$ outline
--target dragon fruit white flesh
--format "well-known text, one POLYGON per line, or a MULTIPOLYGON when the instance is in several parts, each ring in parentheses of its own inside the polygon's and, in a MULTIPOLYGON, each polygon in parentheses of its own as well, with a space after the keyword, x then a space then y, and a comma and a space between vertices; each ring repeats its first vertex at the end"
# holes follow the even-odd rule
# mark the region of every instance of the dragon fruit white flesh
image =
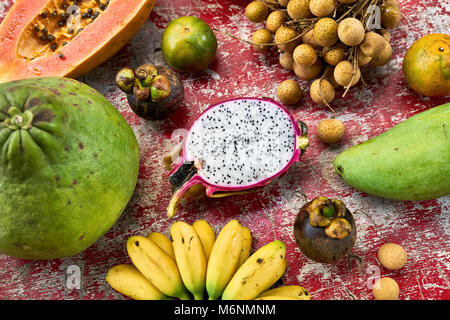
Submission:
POLYGON ((264 186, 287 171, 290 166, 298 160, 308 145, 307 128, 303 122, 296 122, 291 114, 285 108, 271 100, 255 98, 239 98, 225 101, 210 107, 203 112, 191 127, 183 143, 180 156, 175 166, 169 173, 173 193, 171 201, 168 207, 168 216, 172 217, 176 212, 180 197, 194 185, 201 184, 206 188, 206 195, 210 197, 221 197, 238 193, 242 193, 251 189, 264 186))

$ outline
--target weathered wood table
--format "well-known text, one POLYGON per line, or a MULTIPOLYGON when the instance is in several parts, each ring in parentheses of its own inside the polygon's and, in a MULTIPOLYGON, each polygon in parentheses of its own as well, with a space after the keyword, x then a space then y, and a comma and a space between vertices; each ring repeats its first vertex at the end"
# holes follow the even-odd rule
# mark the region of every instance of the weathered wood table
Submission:
MULTIPOLYGON (((105 95, 123 115, 132 127, 139 141, 141 150, 141 164, 138 184, 134 195, 122 217, 109 232, 84 252, 71 258, 46 261, 27 261, 0 255, 0 299, 127 299, 116 292, 104 280, 108 269, 116 264, 129 262, 125 247, 126 239, 133 235, 145 235, 151 231, 158 231, 167 235, 171 222, 180 219, 190 223, 199 218, 205 218, 218 230, 232 218, 238 219, 253 232, 253 250, 276 238, 287 244, 288 269, 282 279, 285 284, 299 284, 308 289, 313 299, 373 299, 371 287, 376 276, 390 276, 398 282, 401 290, 400 299, 450 299, 450 197, 420 202, 391 201, 363 194, 343 183, 333 170, 332 161, 340 151, 381 133, 414 114, 449 101, 449 97, 431 99, 420 96, 407 87, 401 70, 402 60, 406 50, 414 41, 427 34, 435 32, 450 33, 450 0, 401 0, 403 17, 401 25, 392 31, 393 58, 387 66, 374 69, 363 69, 363 75, 368 86, 362 90, 360 86, 354 88, 342 99, 342 91, 337 92, 338 97, 332 105, 346 126, 346 134, 339 144, 329 146, 319 142, 316 133, 317 122, 332 115, 329 110, 312 102, 308 93, 309 83, 299 80, 305 91, 305 96, 298 105, 287 107, 295 116, 308 124, 310 131, 310 145, 301 162, 294 165, 285 176, 270 185, 261 192, 220 199, 205 199, 188 203, 181 208, 173 220, 168 219, 165 212, 170 196, 170 187, 162 159, 172 148, 171 133, 178 128, 188 128, 199 114, 209 105, 228 98, 244 96, 275 97, 276 86, 284 79, 295 78, 294 74, 283 69, 278 63, 278 53, 274 50, 266 55, 255 52, 250 45, 217 33, 219 48, 216 58, 208 70, 196 76, 183 75, 186 97, 183 107, 168 120, 153 122, 140 119, 130 110, 124 94, 117 89, 114 82, 115 73, 124 66, 136 66, 144 62, 164 63, 160 48, 161 35, 168 22, 180 16, 194 15, 203 19, 213 27, 246 39, 260 26, 248 22, 244 15, 244 8, 248 2, 239 0, 158 0, 151 15, 137 35, 119 53, 99 67, 80 79, 105 95), (341 198, 352 211, 363 210, 375 221, 376 225, 364 214, 354 213, 359 234, 353 253, 362 257, 364 264, 352 261, 350 270, 345 260, 333 265, 323 265, 307 259, 296 246, 293 233, 293 221, 303 203, 319 195, 341 198), (377 250, 386 239, 404 246, 409 256, 406 266, 401 271, 391 272, 382 268, 376 257, 377 250), (79 286, 72 279, 80 271, 79 286)), ((14 1, 0 0, 0 22, 14 1)))

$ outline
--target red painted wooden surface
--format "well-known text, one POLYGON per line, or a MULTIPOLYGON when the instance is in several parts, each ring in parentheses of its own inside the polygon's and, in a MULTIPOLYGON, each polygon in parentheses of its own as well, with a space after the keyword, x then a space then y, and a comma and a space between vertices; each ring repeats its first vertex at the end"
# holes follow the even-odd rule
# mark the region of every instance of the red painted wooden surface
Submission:
MULTIPOLYGON (((402 59, 407 48, 420 37, 433 32, 450 33, 450 1, 428 0, 401 0, 403 16, 402 25, 392 31, 393 59, 385 68, 363 69, 363 75, 368 87, 351 89, 344 99, 340 90, 333 106, 346 126, 345 136, 340 143, 330 146, 321 143, 316 136, 316 126, 320 120, 331 116, 330 111, 313 103, 307 94, 309 82, 299 80, 305 91, 305 96, 298 105, 287 107, 297 117, 309 125, 311 143, 301 162, 293 166, 285 176, 258 193, 221 199, 206 199, 185 204, 172 221, 164 213, 170 197, 170 189, 161 158, 172 149, 171 134, 175 128, 188 128, 206 106, 228 98, 243 96, 259 96, 274 97, 277 84, 286 78, 295 78, 293 73, 283 70, 278 63, 278 52, 272 51, 266 55, 255 52, 250 46, 218 33, 219 49, 215 60, 207 71, 195 76, 183 75, 186 97, 183 108, 167 121, 149 122, 139 118, 130 111, 124 95, 114 86, 114 75, 122 67, 129 65, 135 66, 145 62, 164 63, 159 48, 163 29, 170 20, 186 15, 196 15, 214 27, 248 40, 254 30, 263 26, 249 23, 244 16, 244 9, 248 1, 234 0, 178 0, 170 1, 158 0, 149 19, 133 40, 115 56, 80 79, 103 93, 124 116, 132 127, 139 141, 141 149, 141 166, 138 184, 134 195, 122 217, 110 231, 84 252, 74 257, 47 261, 26 261, 0 255, 0 299, 126 299, 113 290, 104 280, 107 270, 116 264, 130 262, 126 254, 125 243, 129 236, 146 234, 152 231, 159 231, 168 235, 168 229, 173 221, 180 219, 190 223, 199 218, 205 218, 218 230, 233 217, 239 219, 252 230, 254 239, 253 250, 276 238, 284 241, 287 245, 288 268, 283 278, 284 284, 299 284, 308 289, 313 299, 373 299, 370 286, 375 275, 390 276, 397 281, 401 290, 400 299, 450 299, 450 197, 413 203, 376 198, 357 191, 342 182, 331 167, 334 156, 350 146, 381 133, 403 120, 423 110, 450 101, 449 97, 431 99, 419 96, 407 87, 401 71, 402 59), (364 214, 355 214, 359 237, 352 252, 362 257, 365 264, 360 268, 354 260, 350 271, 344 260, 334 265, 322 265, 307 259, 295 245, 292 226, 299 208, 308 200, 319 195, 341 198, 352 211, 361 210, 367 212, 378 225, 378 230, 364 214), (403 270, 391 272, 382 268, 376 258, 376 252, 385 239, 402 245, 410 256, 403 270), (67 287, 68 268, 73 265, 81 269, 81 285, 79 289, 67 287)), ((0 0, 0 21, 6 14, 13 0, 0 0)))

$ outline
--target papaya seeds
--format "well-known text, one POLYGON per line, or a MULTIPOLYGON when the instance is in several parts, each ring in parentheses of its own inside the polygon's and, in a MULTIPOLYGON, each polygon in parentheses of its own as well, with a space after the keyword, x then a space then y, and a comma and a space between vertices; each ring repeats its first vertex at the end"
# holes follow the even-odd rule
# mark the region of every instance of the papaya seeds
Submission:
POLYGON ((137 181, 139 165, 139 147, 134 133, 120 113, 101 94, 84 84, 75 80, 56 77, 44 77, 15 81, 0 84, 0 148, 9 150, 0 154, 0 201, 2 208, 0 223, 0 253, 24 259, 50 259, 68 257, 79 253, 87 248, 109 230, 121 215, 132 195, 137 181))
POLYGON ((131 108, 138 116, 147 120, 161 120, 166 118, 178 109, 184 98, 184 88, 180 77, 175 71, 163 66, 155 66, 146 64, 138 67, 134 70, 128 67, 121 69, 116 76, 116 83, 120 90, 126 93, 128 102, 131 108))

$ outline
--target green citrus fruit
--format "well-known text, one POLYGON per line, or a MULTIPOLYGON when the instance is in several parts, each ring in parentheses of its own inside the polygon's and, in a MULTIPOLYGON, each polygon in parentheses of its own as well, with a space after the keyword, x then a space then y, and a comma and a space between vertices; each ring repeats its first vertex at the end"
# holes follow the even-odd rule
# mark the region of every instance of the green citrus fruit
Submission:
POLYGON ((407 51, 404 58, 402 68, 406 79, 410 87, 417 92, 425 96, 444 96, 450 94, 450 36, 445 34, 430 34, 416 41, 407 51))
POLYGON ((76 80, 54 77, 19 80, 0 84, 0 253, 24 259, 48 259, 68 257, 79 253, 91 245, 112 227, 122 213, 133 193, 137 181, 139 164, 139 149, 135 135, 125 120, 109 101, 95 90, 76 80))
POLYGON ((199 18, 192 16, 185 16, 171 21, 167 26, 162 37, 162 50, 164 57, 168 64, 176 70, 182 72, 196 72, 204 70, 211 63, 215 56, 217 49, 217 40, 209 25, 199 18))

